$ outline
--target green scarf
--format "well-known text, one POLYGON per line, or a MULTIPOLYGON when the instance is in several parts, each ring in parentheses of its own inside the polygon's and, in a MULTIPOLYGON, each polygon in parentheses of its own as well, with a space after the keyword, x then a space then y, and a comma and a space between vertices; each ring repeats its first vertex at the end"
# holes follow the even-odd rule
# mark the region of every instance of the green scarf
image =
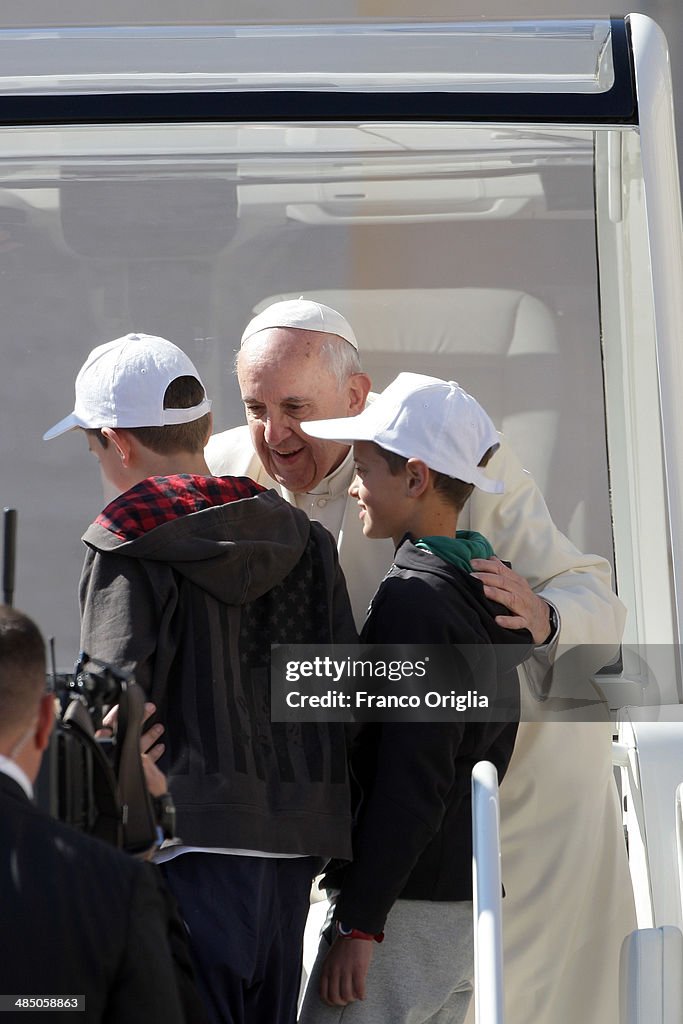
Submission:
POLYGON ((476 531, 462 530, 456 532, 456 537, 438 536, 429 536, 421 538, 414 543, 416 547, 431 552, 446 561, 468 572, 473 571, 470 563, 472 558, 491 558, 494 554, 493 548, 487 539, 476 531))

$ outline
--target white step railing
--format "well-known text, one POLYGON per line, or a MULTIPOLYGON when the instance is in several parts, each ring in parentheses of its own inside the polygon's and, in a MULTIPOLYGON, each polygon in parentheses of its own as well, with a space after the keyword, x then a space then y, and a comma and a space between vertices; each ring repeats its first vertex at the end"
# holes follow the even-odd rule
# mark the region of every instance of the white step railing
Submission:
POLYGON ((482 761, 475 765, 472 774, 473 883, 474 947, 475 978, 474 982, 475 1016, 476 1024, 504 1024, 504 1004, 502 930, 502 898, 499 823, 499 803, 497 771, 491 762, 482 761))

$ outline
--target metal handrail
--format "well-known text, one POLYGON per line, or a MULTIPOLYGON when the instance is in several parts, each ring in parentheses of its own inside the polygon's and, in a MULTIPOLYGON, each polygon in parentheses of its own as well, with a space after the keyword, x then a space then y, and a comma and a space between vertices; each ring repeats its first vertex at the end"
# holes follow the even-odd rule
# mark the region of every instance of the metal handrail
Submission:
POLYGON ((675 813, 678 880, 679 897, 681 908, 681 913, 683 917, 683 782, 677 786, 675 794, 675 813))
POLYGON ((504 999, 502 933, 502 893, 500 856, 499 801, 497 771, 492 763, 484 761, 475 764, 472 774, 473 886, 474 947, 475 978, 474 983, 475 1013, 476 1024, 505 1024, 504 999))

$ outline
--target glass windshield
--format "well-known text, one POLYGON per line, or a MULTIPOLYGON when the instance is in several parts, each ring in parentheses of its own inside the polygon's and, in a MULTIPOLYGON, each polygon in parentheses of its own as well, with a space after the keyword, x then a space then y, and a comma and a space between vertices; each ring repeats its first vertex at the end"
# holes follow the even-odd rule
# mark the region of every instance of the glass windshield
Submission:
POLYGON ((594 132, 375 123, 369 124, 175 126, 5 130, 0 137, 0 290, 4 318, 1 384, 2 501, 19 510, 16 604, 29 610, 56 639, 60 668, 72 662, 79 642, 76 591, 82 555, 79 537, 104 504, 97 466, 79 431, 43 443, 42 433, 73 408, 75 374, 92 347, 135 330, 160 335, 179 343, 196 363, 212 394, 217 431, 245 422, 232 365, 242 329, 257 309, 277 296, 313 295, 343 311, 356 329, 364 364, 378 390, 404 369, 457 379, 483 402, 542 488, 556 523, 581 548, 613 558, 596 251, 594 132))
POLYGON ((614 84, 610 21, 585 19, 569 22, 555 21, 526 23, 400 24, 257 25, 6 30, 0 34, 0 93, 22 95, 52 92, 101 93, 270 89, 309 91, 405 91, 543 93, 603 93, 614 84))

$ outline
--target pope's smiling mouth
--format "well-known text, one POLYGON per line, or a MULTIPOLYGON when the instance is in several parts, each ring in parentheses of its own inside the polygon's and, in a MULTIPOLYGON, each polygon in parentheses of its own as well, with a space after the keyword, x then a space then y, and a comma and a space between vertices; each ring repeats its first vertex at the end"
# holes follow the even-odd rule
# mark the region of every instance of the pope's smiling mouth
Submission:
POLYGON ((271 454, 279 459, 290 460, 295 457, 303 451, 304 451, 303 445, 302 447, 293 451, 281 452, 275 449, 271 449, 271 454))

